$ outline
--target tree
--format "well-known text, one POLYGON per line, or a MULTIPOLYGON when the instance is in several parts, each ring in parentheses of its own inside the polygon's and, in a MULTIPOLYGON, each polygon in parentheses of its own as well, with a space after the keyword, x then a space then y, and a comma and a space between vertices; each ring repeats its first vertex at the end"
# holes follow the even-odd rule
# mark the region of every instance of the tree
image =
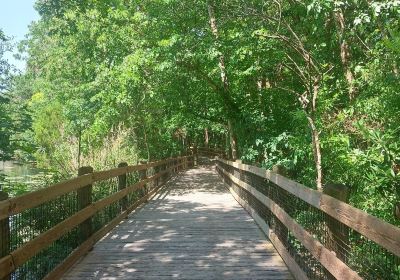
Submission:
POLYGON ((6 93, 9 88, 10 88, 11 80, 12 67, 9 63, 4 57, 4 54, 11 50, 10 40, 4 33, 0 28, 0 159, 3 160, 10 158, 12 154, 12 149, 10 143, 10 139, 12 130, 12 125, 10 116, 8 110, 9 102, 9 98, 6 93))
POLYGON ((396 1, 343 1, 323 0, 291 1, 245 1, 241 0, 205 1, 196 0, 92 1, 51 1, 37 1, 37 7, 42 17, 32 28, 25 47, 29 55, 27 72, 20 80, 13 96, 25 95, 24 100, 33 104, 39 93, 41 101, 25 110, 31 116, 37 154, 41 162, 57 166, 71 173, 80 164, 90 164, 96 167, 114 166, 116 161, 152 160, 185 152, 190 146, 203 145, 207 133, 209 145, 223 147, 233 157, 268 168, 278 165, 286 166, 290 177, 320 191, 326 183, 342 183, 352 187, 352 204, 393 221, 389 208, 399 197, 395 189, 398 183, 398 124, 399 98, 398 5, 396 1), (47 115, 54 115, 54 121, 47 121, 47 115), (386 151, 384 156, 378 154, 379 149, 386 151))

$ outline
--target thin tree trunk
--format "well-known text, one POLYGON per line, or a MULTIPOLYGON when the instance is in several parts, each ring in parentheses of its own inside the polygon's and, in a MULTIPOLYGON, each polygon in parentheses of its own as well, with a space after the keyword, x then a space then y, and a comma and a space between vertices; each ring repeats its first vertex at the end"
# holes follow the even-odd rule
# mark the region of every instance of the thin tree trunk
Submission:
POLYGON ((78 153, 77 158, 78 156, 77 161, 78 169, 80 168, 81 162, 81 130, 79 130, 78 141, 78 153))
MULTIPOLYGON (((211 30, 215 38, 217 45, 218 43, 219 35, 216 20, 213 3, 209 0, 207 4, 211 30)), ((237 159, 237 138, 232 124, 233 120, 231 116, 228 116, 228 127, 230 138, 230 142, 232 153, 232 159, 235 160, 237 159)), ((225 65, 225 58, 221 51, 220 53, 219 60, 219 65, 221 76, 221 80, 223 84, 223 88, 226 94, 229 90, 229 85, 227 73, 225 65)), ((229 115, 232 112, 228 112, 229 115)))
POLYGON ((393 68, 393 72, 397 78, 398 74, 399 76, 399 71, 396 61, 394 61, 393 68))
POLYGON ((237 142, 236 135, 233 133, 234 129, 232 127, 232 123, 230 119, 228 119, 228 127, 230 140, 231 150, 232 159, 235 160, 236 160, 238 156, 237 149, 237 142))
MULTIPOLYGON (((211 30, 216 40, 217 45, 218 43, 219 35, 215 16, 213 4, 209 1, 208 4, 208 10, 210 21, 211 30)), ((221 79, 223 83, 224 89, 227 91, 229 88, 228 78, 226 73, 225 60, 224 56, 221 52, 221 54, 219 57, 219 67, 220 69, 221 79)))
POLYGON ((182 150, 184 154, 185 155, 186 155, 185 142, 185 138, 183 135, 181 139, 182 141, 182 150))
MULTIPOLYGON (((291 39, 279 34, 275 37, 288 45, 289 49, 296 52, 305 63, 307 67, 302 69, 291 56, 288 51, 286 54, 287 58, 291 61, 294 66, 294 69, 285 65, 284 66, 293 71, 301 80, 306 91, 302 94, 295 91, 289 90, 289 92, 295 93, 298 98, 303 110, 304 110, 310 129, 312 138, 312 142, 314 161, 316 169, 316 183, 318 190, 322 190, 323 173, 322 166, 321 144, 320 143, 319 132, 316 126, 315 118, 316 114, 317 100, 319 89, 320 80, 322 76, 321 72, 310 52, 306 48, 302 40, 287 22, 282 21, 282 25, 285 26, 291 35, 291 39)), ((280 81, 280 73, 282 73, 282 68, 280 68, 277 77, 280 81)), ((295 23, 300 21, 300 18, 296 16, 294 20, 295 23)), ((291 4, 295 3, 293 0, 291 4)))
POLYGON ((356 93, 356 89, 354 83, 355 78, 350 68, 350 53, 349 46, 345 38, 345 20, 344 15, 340 7, 335 13, 334 17, 338 28, 338 32, 340 43, 340 55, 342 64, 344 71, 346 81, 348 85, 349 99, 352 100, 355 98, 356 93))
POLYGON ((232 155, 230 141, 229 132, 229 130, 227 134, 225 134, 225 144, 226 156, 229 160, 231 155, 232 155))
MULTIPOLYGON (((267 77, 263 76, 261 76, 257 81, 258 97, 258 101, 260 108, 262 118, 263 116, 264 118, 267 114, 266 110, 265 109, 266 106, 265 105, 263 93, 264 90, 267 89, 271 88, 271 85, 267 77)), ((273 104, 272 103, 272 95, 270 94, 269 93, 268 98, 269 99, 268 104, 273 104)), ((268 107, 268 109, 270 114, 272 113, 272 109, 270 105, 268 107)))
POLYGON ((147 135, 146 127, 145 124, 143 127, 144 131, 144 138, 147 154, 147 162, 150 162, 150 150, 148 142, 147 135))
POLYGON ((320 142, 319 136, 319 132, 315 124, 315 121, 313 117, 307 114, 307 119, 311 130, 312 142, 314 159, 316 167, 317 174, 316 181, 317 189, 321 191, 322 191, 322 175, 323 177, 322 170, 322 160, 320 142))
POLYGON ((209 146, 209 137, 208 128, 205 128, 204 132, 205 140, 205 147, 208 148, 209 146))

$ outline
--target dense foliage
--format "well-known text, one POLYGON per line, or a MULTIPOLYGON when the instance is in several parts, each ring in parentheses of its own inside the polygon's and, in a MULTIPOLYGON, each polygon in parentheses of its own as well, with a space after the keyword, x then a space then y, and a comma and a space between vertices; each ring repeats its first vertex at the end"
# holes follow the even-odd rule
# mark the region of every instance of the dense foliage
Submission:
POLYGON ((12 151, 10 149, 10 124, 11 122, 10 117, 7 113, 6 108, 9 102, 9 98, 7 97, 6 92, 9 88, 10 76, 10 69, 11 67, 7 60, 4 58, 4 54, 10 49, 9 40, 0 28, 0 126, 0 159, 3 160, 8 157, 12 151))
MULTIPOLYGON (((278 165, 286 167, 289 176, 311 187, 320 188, 327 183, 343 183, 352 189, 351 203, 393 223, 397 223, 392 214, 393 204, 400 199, 400 87, 399 78, 400 48, 400 2, 395 0, 375 1, 357 0, 253 1, 149 0, 76 1, 38 0, 36 6, 42 18, 32 25, 28 39, 22 45, 28 56, 27 73, 14 78, 7 100, 1 99, 2 108, 11 100, 18 109, 13 120, 1 110, 1 150, 9 152, 6 147, 32 154, 42 165, 72 173, 80 165, 89 164, 96 167, 113 166, 122 161, 150 160, 185 151, 192 145, 203 146, 205 133, 209 142, 224 148, 233 157, 269 168, 278 165), (4 135, 9 129, 3 124, 13 124, 15 133, 4 135)), ((6 42, 5 36, 1 35, 2 45, 6 42)))

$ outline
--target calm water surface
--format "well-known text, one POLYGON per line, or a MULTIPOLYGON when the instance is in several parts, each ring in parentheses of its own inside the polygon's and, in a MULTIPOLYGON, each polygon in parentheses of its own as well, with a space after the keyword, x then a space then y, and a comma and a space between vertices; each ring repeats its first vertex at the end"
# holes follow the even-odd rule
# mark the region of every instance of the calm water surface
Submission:
POLYGON ((23 163, 16 161, 0 161, 0 186, 7 186, 15 184, 22 183, 28 185, 36 185, 43 181, 43 177, 49 174, 44 170, 36 167, 35 164, 29 163, 23 163))

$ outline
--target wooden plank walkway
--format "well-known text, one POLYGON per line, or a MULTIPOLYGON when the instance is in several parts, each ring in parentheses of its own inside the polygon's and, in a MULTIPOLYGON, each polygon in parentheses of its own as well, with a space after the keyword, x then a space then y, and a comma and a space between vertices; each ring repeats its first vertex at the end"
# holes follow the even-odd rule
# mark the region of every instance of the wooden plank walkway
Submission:
POLYGON ((172 180, 149 202, 132 214, 101 241, 65 275, 64 279, 202 279, 293 279, 281 258, 246 211, 235 201, 212 167, 199 167, 181 174, 172 180))

